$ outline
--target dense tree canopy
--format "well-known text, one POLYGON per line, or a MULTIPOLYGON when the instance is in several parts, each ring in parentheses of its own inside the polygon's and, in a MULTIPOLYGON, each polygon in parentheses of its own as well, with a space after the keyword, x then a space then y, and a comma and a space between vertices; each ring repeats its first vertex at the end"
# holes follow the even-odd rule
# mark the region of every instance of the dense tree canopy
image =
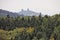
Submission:
POLYGON ((43 17, 42 18, 41 12, 39 16, 22 16, 24 17, 19 16, 15 18, 11 17, 8 15, 5 17, 0 17, 0 39, 3 40, 60 40, 60 14, 58 14, 51 16, 46 15, 43 17))

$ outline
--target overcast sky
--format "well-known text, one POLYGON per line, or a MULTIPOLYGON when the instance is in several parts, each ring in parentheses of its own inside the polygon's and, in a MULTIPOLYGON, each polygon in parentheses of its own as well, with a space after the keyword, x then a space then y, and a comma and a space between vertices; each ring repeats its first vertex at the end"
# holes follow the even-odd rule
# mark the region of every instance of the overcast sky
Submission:
POLYGON ((38 12, 42 12, 43 14, 47 14, 52 15, 60 12, 60 0, 0 0, 0 9, 2 9, 14 12, 18 12, 22 9, 26 10, 28 8, 33 11, 38 12))

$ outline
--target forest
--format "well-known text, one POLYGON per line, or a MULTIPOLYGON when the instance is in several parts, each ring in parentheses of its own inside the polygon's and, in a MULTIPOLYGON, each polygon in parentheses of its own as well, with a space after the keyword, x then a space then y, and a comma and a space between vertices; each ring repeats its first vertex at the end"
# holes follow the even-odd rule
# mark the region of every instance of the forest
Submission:
POLYGON ((60 40, 60 14, 56 14, 52 16, 47 15, 43 16, 42 17, 41 12, 39 16, 19 16, 14 18, 9 16, 9 15, 4 16, 6 17, 1 17, 0 15, 0 40, 60 40))

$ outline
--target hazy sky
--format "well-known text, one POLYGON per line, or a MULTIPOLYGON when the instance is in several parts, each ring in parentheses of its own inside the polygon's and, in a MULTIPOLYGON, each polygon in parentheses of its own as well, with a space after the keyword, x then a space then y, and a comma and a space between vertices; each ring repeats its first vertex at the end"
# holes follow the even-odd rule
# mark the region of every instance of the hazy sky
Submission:
POLYGON ((44 14, 48 14, 53 15, 51 14, 59 13, 60 11, 60 0, 0 0, 0 9, 2 9, 14 12, 18 12, 22 9, 26 10, 28 8, 33 11, 38 12, 42 12, 44 14))

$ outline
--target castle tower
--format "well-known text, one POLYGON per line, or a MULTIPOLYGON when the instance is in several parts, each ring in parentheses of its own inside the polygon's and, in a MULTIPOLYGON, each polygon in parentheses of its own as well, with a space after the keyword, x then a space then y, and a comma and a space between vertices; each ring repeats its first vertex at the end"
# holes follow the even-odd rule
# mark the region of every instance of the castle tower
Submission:
POLYGON ((24 11, 22 8, 21 11, 24 11))
POLYGON ((29 8, 26 10, 29 11, 29 8))

